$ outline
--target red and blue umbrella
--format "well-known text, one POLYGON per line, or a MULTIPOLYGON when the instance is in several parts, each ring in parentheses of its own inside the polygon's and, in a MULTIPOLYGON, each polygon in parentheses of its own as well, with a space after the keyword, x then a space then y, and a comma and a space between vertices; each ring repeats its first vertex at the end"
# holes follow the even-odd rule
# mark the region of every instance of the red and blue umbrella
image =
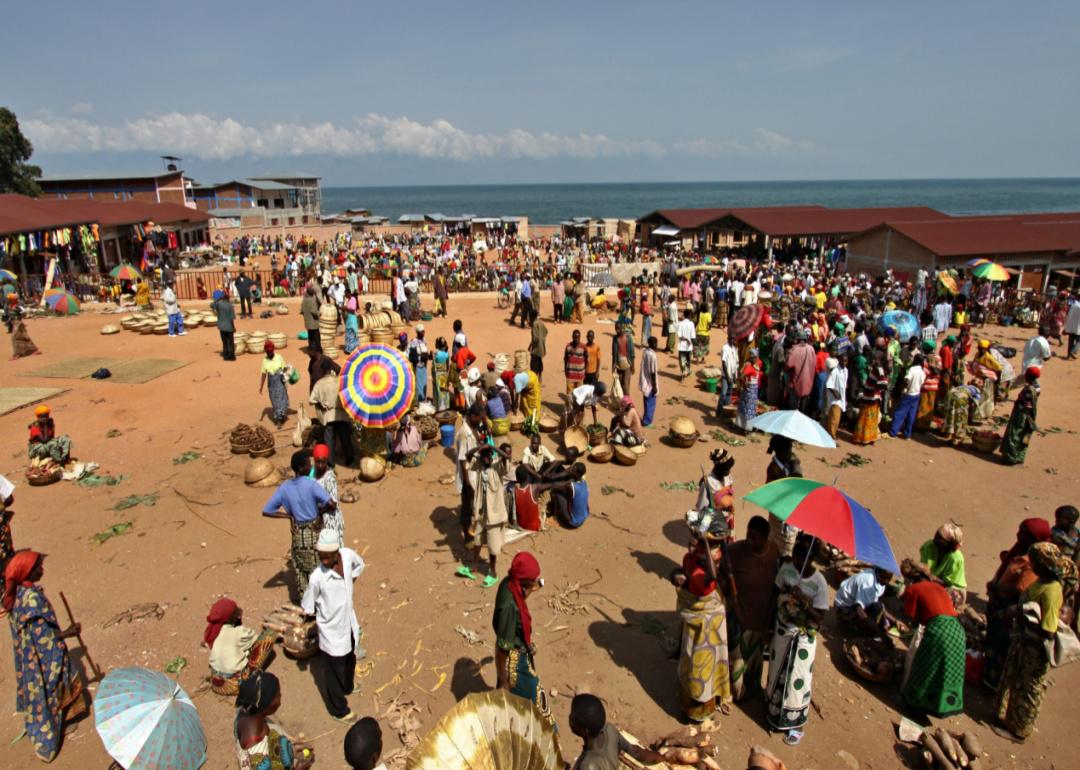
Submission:
POLYGON ((141 272, 132 265, 124 263, 116 266, 110 270, 110 275, 115 279, 125 281, 136 281, 141 280, 142 276, 141 272))
POLYGON ((77 298, 72 294, 64 290, 53 289, 46 292, 44 296, 44 302, 55 312, 62 315, 73 315, 78 313, 80 309, 80 304, 77 298))
POLYGON ((768 483, 743 498, 762 507, 784 522, 833 545, 857 559, 899 575, 899 569, 892 548, 881 526, 866 508, 834 486, 803 478, 787 478, 768 483))
POLYGON ((384 344, 373 343, 358 347, 347 359, 341 370, 339 381, 340 396, 344 407, 354 419, 366 427, 383 428, 395 424, 411 409, 415 393, 415 376, 409 361, 401 351, 384 344))

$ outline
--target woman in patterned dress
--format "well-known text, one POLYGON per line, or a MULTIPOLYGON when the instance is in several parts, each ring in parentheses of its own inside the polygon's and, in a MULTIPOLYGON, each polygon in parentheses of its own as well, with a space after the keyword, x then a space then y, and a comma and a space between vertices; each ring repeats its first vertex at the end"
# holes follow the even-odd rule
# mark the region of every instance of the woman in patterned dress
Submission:
POLYGON ((85 714, 87 710, 82 684, 72 667, 64 639, 77 635, 81 629, 77 623, 62 631, 50 603, 37 583, 43 575, 43 556, 33 551, 21 551, 14 554, 5 569, 3 607, 8 612, 13 641, 16 688, 16 710, 24 715, 26 732, 39 759, 48 763, 57 756, 62 741, 65 723, 85 714))

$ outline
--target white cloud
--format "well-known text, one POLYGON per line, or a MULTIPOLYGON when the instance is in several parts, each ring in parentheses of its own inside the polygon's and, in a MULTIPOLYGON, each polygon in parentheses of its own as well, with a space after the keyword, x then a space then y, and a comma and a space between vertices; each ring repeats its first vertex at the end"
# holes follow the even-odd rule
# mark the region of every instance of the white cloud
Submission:
POLYGON ((756 128, 748 139, 702 138, 668 145, 654 140, 615 139, 602 134, 562 134, 513 129, 500 133, 470 133, 440 118, 426 124, 404 117, 389 117, 373 113, 357 117, 344 126, 328 122, 307 124, 275 123, 260 126, 246 125, 234 119, 175 112, 129 120, 119 125, 98 124, 84 117, 27 120, 22 127, 39 151, 60 153, 115 152, 171 152, 194 158, 221 160, 242 156, 298 156, 319 154, 346 157, 385 154, 464 161, 495 158, 514 159, 648 157, 679 155, 706 157, 773 155, 813 151, 813 143, 788 137, 770 129, 756 128))

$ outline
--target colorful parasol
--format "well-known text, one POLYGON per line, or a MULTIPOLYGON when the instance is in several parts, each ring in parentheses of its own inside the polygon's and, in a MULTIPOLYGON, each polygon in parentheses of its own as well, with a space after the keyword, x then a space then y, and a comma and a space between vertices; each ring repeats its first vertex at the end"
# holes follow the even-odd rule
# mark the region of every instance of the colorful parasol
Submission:
POLYGON ((967 267, 975 267, 979 265, 989 263, 990 260, 983 258, 975 258, 965 263, 967 267))
POLYGON ((911 313, 904 311, 890 311, 883 314, 878 320, 878 328, 883 331, 888 327, 894 330, 900 342, 905 342, 912 337, 920 334, 920 326, 917 318, 911 313))
POLYGON ((760 305, 755 303, 741 307, 734 313, 729 322, 729 333, 737 340, 745 339, 759 326, 764 315, 764 308, 760 305))
POLYGON ((55 312, 62 315, 73 315, 78 313, 80 309, 80 303, 74 295, 64 290, 49 290, 44 297, 44 302, 55 312))
POLYGON ((972 267, 971 272, 973 276, 993 281, 1007 281, 1011 276, 1007 269, 996 263, 988 261, 972 267))
POLYGON ((745 499, 760 506, 785 522, 839 548, 855 558, 898 574, 899 570, 892 548, 880 525, 867 509, 834 486, 803 478, 786 478, 769 483, 746 495, 745 499))
POLYGON ((403 353, 388 345, 373 343, 361 346, 349 356, 341 370, 339 388, 343 405, 353 418, 366 427, 388 427, 396 422, 411 409, 415 393, 415 377, 412 367, 403 353))
POLYGON ((2 283, 0 286, 0 294, 5 298, 11 294, 18 294, 18 290, 16 286, 12 283, 2 283))
POLYGON ((776 410, 759 415, 750 421, 749 427, 766 433, 780 435, 806 445, 827 448, 836 448, 836 443, 832 438, 818 422, 795 410, 776 410))
POLYGON ((180 686, 166 675, 143 668, 133 667, 113 670, 102 680, 94 701, 95 726, 107 752, 126 770, 155 770, 160 767, 175 770, 195 770, 206 762, 206 740, 196 707, 180 686))
POLYGON ((493 770, 560 770, 564 767, 553 724, 542 715, 536 705, 502 688, 492 691, 469 694, 451 708, 409 754, 405 764, 406 770, 470 770, 474 768, 493 770))
POLYGON ((114 279, 126 281, 137 281, 141 279, 142 275, 140 271, 132 265, 124 263, 116 266, 109 273, 114 279))
POLYGON ((946 290, 953 294, 959 294, 959 287, 954 277, 944 272, 939 274, 939 281, 946 290))
POLYGON ((17 279, 17 275, 13 272, 9 270, 5 269, 0 269, 0 283, 15 283, 17 279))

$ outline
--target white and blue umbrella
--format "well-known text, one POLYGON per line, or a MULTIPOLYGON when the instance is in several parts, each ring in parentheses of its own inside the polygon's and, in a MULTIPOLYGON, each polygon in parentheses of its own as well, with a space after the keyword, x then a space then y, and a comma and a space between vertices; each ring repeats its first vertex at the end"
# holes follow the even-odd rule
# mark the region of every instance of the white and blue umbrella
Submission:
POLYGON ((884 313, 879 319, 878 328, 883 332, 887 327, 894 330, 900 342, 905 342, 912 337, 920 334, 921 330, 918 320, 912 313, 897 310, 884 313))
POLYGON ((196 708, 189 697, 176 682, 165 675, 145 668, 132 667, 110 671, 102 681, 94 701, 95 726, 109 755, 125 770, 196 770, 206 762, 206 739, 196 708))
POLYGON ((749 427, 767 433, 781 435, 798 442, 807 445, 828 448, 836 448, 836 442, 818 422, 795 410, 781 410, 764 413, 752 419, 749 423, 749 427))

